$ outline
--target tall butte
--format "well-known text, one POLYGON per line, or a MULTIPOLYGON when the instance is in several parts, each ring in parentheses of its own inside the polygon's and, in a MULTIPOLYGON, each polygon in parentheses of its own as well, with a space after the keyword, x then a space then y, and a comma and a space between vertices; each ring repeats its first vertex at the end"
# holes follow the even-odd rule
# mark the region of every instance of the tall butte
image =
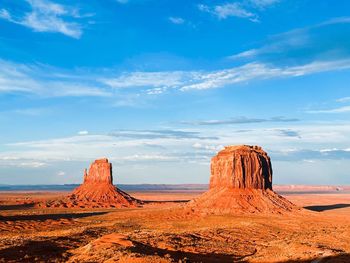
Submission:
POLYGON ((84 181, 82 185, 75 189, 69 198, 73 204, 77 204, 85 206, 106 207, 130 207, 135 206, 141 202, 122 191, 113 185, 112 164, 105 158, 96 160, 91 164, 88 173, 86 169, 84 171, 84 181))
POLYGON ((273 212, 280 213, 284 211, 291 211, 295 206, 286 199, 276 193, 272 189, 272 170, 270 158, 264 150, 258 146, 239 145, 237 146, 227 146, 211 159, 211 172, 209 190, 189 203, 188 206, 194 211, 217 214, 234 213, 242 213, 273 212))
POLYGON ((68 196, 60 200, 53 201, 46 204, 49 207, 74 207, 87 208, 114 207, 118 208, 125 207, 134 207, 142 204, 142 201, 135 199, 128 194, 122 191, 113 185, 112 164, 105 158, 94 161, 90 166, 89 171, 84 170, 84 182, 78 187, 68 196))

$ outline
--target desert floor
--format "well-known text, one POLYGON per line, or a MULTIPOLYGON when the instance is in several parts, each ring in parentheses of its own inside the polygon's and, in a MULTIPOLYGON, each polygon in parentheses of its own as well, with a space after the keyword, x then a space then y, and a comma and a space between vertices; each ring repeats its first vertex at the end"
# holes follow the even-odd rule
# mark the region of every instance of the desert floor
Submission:
POLYGON ((288 194, 284 196, 299 206, 308 208, 295 213, 289 213, 269 215, 265 214, 213 216, 185 214, 181 208, 185 203, 179 201, 195 198, 201 192, 135 192, 130 194, 143 200, 159 201, 163 200, 169 202, 150 202, 142 208, 128 209, 45 209, 35 208, 29 203, 39 199, 56 198, 67 193, 57 193, 33 192, 29 193, 11 192, 1 192, 0 197, 0 262, 350 262, 350 194, 343 193, 329 194, 288 194))

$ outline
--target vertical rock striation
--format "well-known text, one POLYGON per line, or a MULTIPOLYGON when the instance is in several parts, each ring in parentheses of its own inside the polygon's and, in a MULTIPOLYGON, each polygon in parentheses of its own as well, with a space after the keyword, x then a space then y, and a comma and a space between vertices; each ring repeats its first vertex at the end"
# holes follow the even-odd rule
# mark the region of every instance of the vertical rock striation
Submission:
POLYGON ((109 185, 113 184, 112 169, 112 164, 105 158, 101 159, 99 159, 94 161, 90 166, 88 174, 86 169, 84 169, 84 184, 105 184, 109 185))
POLYGON ((235 213, 278 212, 291 211, 295 206, 290 202, 272 190, 272 168, 270 159, 266 152, 259 146, 237 145, 239 146, 227 146, 211 159, 211 172, 209 190, 189 203, 188 206, 192 211, 198 211, 202 213, 216 214, 235 213))
POLYGON ((265 151, 264 152, 260 146, 252 146, 243 145, 239 146, 227 146, 211 159, 211 166, 210 189, 218 187, 259 189, 272 189, 272 171, 270 158, 265 151))
POLYGON ((76 188, 70 196, 58 201, 49 202, 46 206, 51 207, 72 207, 89 208, 112 207, 132 207, 140 205, 142 202, 130 196, 113 185, 112 165, 105 157, 104 159, 95 160, 90 166, 89 171, 84 168, 83 184, 76 188))

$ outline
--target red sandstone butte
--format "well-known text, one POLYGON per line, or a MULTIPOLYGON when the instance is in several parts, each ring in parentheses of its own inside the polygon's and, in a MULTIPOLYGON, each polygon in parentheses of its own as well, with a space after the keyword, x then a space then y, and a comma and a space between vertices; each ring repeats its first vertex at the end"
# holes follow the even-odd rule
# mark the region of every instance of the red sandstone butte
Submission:
POLYGON ((89 208, 112 207, 134 207, 140 205, 142 202, 130 196, 113 185, 112 165, 105 157, 104 159, 95 160, 90 166, 89 171, 84 170, 84 179, 83 184, 76 188, 68 197, 61 200, 48 203, 47 206, 52 207, 74 207, 89 208))
POLYGON ((244 145, 240 146, 227 146, 211 159, 211 166, 210 189, 218 187, 259 189, 272 189, 272 171, 270 158, 265 151, 264 152, 260 146, 249 146, 244 145))
POLYGON ((272 170, 270 158, 264 150, 258 146, 239 145, 237 146, 227 146, 211 159, 211 173, 209 190, 189 203, 188 206, 194 211, 196 210, 205 213, 212 213, 216 214, 231 213, 279 212, 290 211, 294 208, 293 204, 272 190, 272 170))

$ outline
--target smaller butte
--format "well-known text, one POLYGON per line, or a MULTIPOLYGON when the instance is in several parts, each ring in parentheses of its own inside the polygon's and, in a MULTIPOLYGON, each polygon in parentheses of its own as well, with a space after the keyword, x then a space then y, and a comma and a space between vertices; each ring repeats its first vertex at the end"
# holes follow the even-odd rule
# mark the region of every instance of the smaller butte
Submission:
POLYGON ((213 214, 248 213, 280 213, 288 211, 292 211, 295 207, 291 202, 274 192, 272 188, 272 169, 270 157, 260 146, 239 145, 237 146, 227 146, 211 159, 211 172, 209 190, 197 198, 188 203, 187 207, 194 211, 198 211, 202 213, 213 214))
POLYGON ((46 207, 69 207, 92 208, 109 208, 136 207, 141 205, 143 202, 132 197, 128 194, 122 191, 113 185, 112 164, 105 158, 94 161, 90 166, 89 171, 84 170, 84 182, 78 187, 68 196, 60 200, 50 201, 46 203, 46 207))

